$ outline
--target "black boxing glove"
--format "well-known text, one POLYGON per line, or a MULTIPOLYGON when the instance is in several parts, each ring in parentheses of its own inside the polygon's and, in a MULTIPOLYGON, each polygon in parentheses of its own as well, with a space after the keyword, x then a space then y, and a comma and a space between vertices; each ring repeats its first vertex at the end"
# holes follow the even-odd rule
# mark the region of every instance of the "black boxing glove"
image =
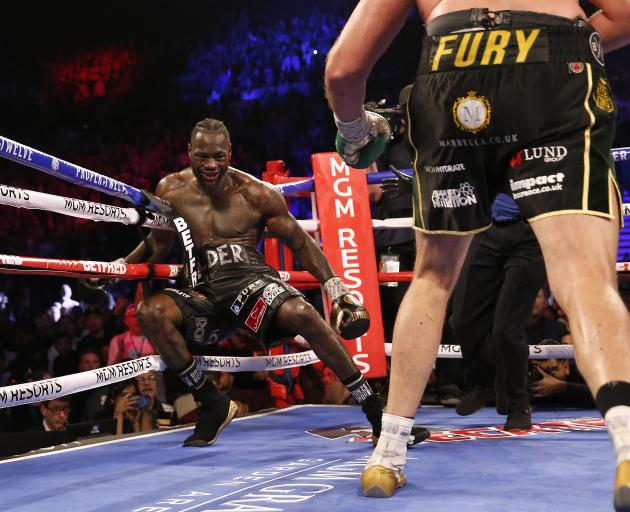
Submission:
MULTIPOLYGON (((119 280, 118 278, 111 276, 113 277, 91 278, 80 279, 81 284, 92 290, 104 291, 105 287, 110 287, 116 284, 119 280)), ((111 263, 118 264, 127 264, 128 262, 126 258, 122 257, 115 260, 111 263)))
POLYGON ((331 313, 331 323, 336 332, 344 339, 354 339, 361 336, 366 333, 369 328, 370 324, 369 314, 366 308, 352 295, 347 287, 339 277, 335 276, 327 280, 323 285, 326 290, 333 303, 331 313))
POLYGON ((383 191, 384 194, 388 194, 392 199, 406 195, 413 195, 413 190, 414 178, 401 172, 393 166, 390 165, 390 170, 395 174, 396 178, 386 178, 381 182, 380 187, 383 191))

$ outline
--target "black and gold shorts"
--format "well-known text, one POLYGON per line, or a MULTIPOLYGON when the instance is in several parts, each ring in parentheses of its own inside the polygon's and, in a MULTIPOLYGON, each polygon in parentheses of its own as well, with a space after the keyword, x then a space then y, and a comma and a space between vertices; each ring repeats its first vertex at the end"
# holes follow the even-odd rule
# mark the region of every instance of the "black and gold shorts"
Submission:
POLYGON ((423 232, 462 234, 484 230, 491 224, 490 207, 498 191, 509 194, 515 199, 523 215, 531 221, 547 216, 574 213, 623 218, 614 209, 610 183, 618 191, 611 154, 616 108, 604 68, 600 35, 583 21, 525 12, 504 11, 489 19, 486 9, 474 9, 439 16, 427 26, 419 69, 408 105, 409 136, 415 152, 414 226, 423 232))

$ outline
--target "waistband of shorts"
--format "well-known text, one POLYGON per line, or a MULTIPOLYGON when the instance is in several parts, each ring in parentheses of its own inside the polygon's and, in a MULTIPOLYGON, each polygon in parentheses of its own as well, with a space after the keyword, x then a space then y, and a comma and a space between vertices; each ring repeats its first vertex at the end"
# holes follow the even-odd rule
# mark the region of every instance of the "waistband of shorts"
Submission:
POLYGON ((449 34, 455 31, 478 28, 485 30, 489 29, 534 26, 577 26, 587 23, 580 19, 572 19, 544 13, 525 11, 491 11, 486 8, 475 8, 471 9, 451 12, 437 17, 426 25, 426 32, 428 36, 449 34), (494 17, 489 16, 492 12, 494 17))
POLYGON ((264 257, 256 248, 240 244, 225 243, 223 244, 206 244, 197 249, 201 257, 201 263, 205 272, 211 272, 220 271, 237 267, 254 265, 255 266, 265 265, 264 257))
MULTIPOLYGON (((590 24, 579 18, 571 19, 547 14, 524 11, 497 11, 491 22, 488 9, 472 9, 464 11, 457 11, 439 16, 426 25, 427 34, 423 39, 419 69, 419 73, 435 71, 432 66, 437 47, 444 36, 452 38, 455 34, 461 41, 468 34, 467 42, 481 32, 484 38, 493 31, 501 30, 513 33, 520 30, 522 38, 531 35, 533 30, 540 29, 540 36, 536 39, 526 62, 570 63, 575 62, 589 63, 601 66, 603 61, 603 51, 601 47, 601 39, 590 24), (594 54, 599 49, 598 59, 594 54)), ((457 41, 453 42, 449 41, 447 51, 452 49, 450 57, 454 58, 457 51, 457 41)), ((458 69, 453 64, 446 69, 458 69)), ((516 36, 509 43, 514 45, 516 36)), ((501 64, 514 64, 507 61, 501 64)), ((490 66, 472 66, 471 67, 490 67, 490 66)))

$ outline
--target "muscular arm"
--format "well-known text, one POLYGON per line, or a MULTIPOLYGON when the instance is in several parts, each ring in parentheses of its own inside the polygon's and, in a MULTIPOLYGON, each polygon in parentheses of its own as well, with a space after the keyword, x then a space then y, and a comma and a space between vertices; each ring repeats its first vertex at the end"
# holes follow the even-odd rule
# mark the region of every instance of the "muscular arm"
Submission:
POLYGON ((601 10, 594 14, 589 18, 589 22, 601 35, 605 52, 609 52, 630 44, 630 0, 590 0, 590 2, 601 10))
POLYGON ((301 228, 296 220, 288 210, 283 196, 276 190, 265 186, 265 193, 263 209, 264 213, 265 225, 269 232, 287 243, 304 268, 312 274, 322 283, 335 275, 328 261, 314 239, 305 231, 301 228))
MULTIPOLYGON (((142 262, 153 263, 164 259, 169 253, 175 239, 175 233, 171 231, 161 230, 152 230, 146 240, 150 245, 149 257, 146 259, 147 249, 146 245, 143 240, 125 259, 130 263, 138 263, 142 262)), ((172 175, 168 175, 159 182, 155 192, 156 196, 163 198, 174 185, 172 175)))
POLYGON ((325 74, 326 93, 330 107, 341 121, 352 121, 360 116, 365 94, 366 80, 376 62, 384 52, 401 29, 409 11, 413 4, 413 0, 361 0, 355 9, 329 54, 325 74))

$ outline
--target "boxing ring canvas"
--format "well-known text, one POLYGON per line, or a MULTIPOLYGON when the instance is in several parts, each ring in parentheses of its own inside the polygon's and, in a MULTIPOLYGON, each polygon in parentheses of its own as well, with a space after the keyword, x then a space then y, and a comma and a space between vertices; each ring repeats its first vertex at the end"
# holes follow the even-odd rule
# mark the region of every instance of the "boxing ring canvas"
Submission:
POLYGON ((472 416, 458 417, 452 408, 428 407, 421 409, 416 420, 432 429, 432 439, 409 450, 406 470, 410 483, 387 500, 362 497, 358 478, 372 445, 359 435, 366 424, 360 408, 345 406, 297 406, 273 412, 236 419, 221 435, 215 446, 198 449, 180 446, 190 427, 0 461, 0 508, 7 511, 100 511, 170 512, 243 510, 252 511, 351 511, 366 510, 487 512, 510 511, 593 512, 611 510, 610 487, 614 477, 614 453, 601 419, 596 410, 534 410, 534 430, 519 435, 500 431, 504 418, 487 408, 472 416))

